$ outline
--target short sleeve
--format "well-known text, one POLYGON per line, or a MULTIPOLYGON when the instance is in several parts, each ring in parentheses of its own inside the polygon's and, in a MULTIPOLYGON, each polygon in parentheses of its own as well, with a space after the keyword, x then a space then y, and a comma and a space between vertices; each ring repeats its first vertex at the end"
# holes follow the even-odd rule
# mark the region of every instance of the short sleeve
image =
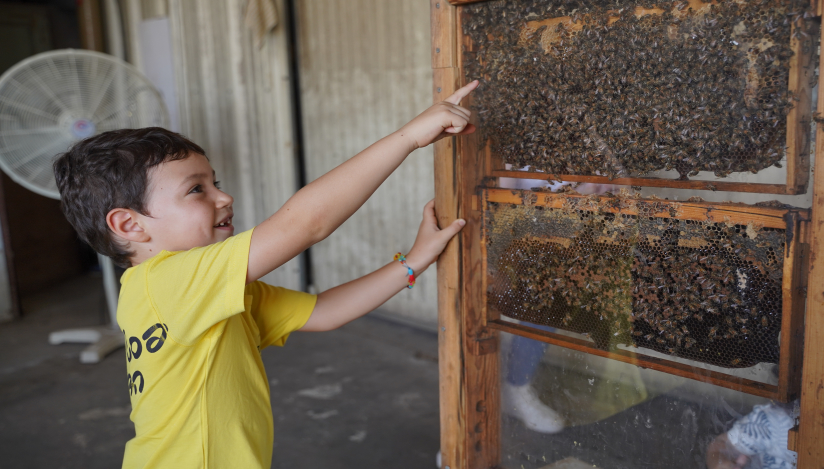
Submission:
POLYGON ((283 346, 290 333, 299 329, 305 325, 313 312, 318 296, 269 285, 259 281, 248 284, 246 288, 246 294, 253 296, 250 314, 254 319, 260 332, 261 344, 261 349, 272 345, 283 346))
POLYGON ((149 260, 149 265, 145 272, 148 295, 161 320, 168 326, 170 338, 187 346, 193 343, 205 332, 220 321, 244 311, 244 302, 249 251, 252 229, 219 243, 180 252, 164 252, 149 260))

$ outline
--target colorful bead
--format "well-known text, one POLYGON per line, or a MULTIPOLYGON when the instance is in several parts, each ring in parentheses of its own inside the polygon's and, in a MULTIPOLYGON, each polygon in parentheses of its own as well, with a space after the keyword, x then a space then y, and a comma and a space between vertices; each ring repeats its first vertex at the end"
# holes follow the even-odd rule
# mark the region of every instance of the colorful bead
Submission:
POLYGON ((394 256, 394 260, 400 262, 403 266, 407 268, 408 274, 407 272, 408 278, 408 284, 407 288, 411 289, 415 285, 416 281, 414 273, 412 268, 408 266, 406 262, 406 258, 403 254, 399 252, 394 256))

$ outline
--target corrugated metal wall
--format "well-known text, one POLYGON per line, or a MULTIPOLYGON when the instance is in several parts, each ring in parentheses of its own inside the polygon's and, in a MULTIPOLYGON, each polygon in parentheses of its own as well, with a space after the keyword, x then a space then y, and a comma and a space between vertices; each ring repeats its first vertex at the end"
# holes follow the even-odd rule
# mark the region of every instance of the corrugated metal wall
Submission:
MULTIPOLYGON (((248 0, 182 0, 156 1, 124 0, 131 59, 139 66, 139 24, 148 13, 169 17, 180 119, 180 131, 204 147, 226 191, 235 197, 235 222, 238 232, 248 229, 261 222, 278 209, 298 188, 293 133, 286 23, 283 18, 273 32, 267 35, 262 49, 254 46, 251 32, 244 23, 244 9, 248 0)), ((294 259, 265 278, 270 283, 296 289, 302 288, 298 261, 294 259)), ((283 0, 276 0, 279 11, 284 12, 283 0)))
MULTIPOLYGON (((304 149, 309 181, 314 180, 379 139, 396 130, 431 104, 431 80, 429 2, 421 0, 296 0, 297 26, 304 149)), ((415 152, 358 212, 329 238, 312 249, 312 264, 315 286, 322 290, 361 276, 389 262, 397 251, 407 252, 413 243, 425 203, 434 197, 433 154, 430 147, 415 152)), ((412 290, 403 291, 381 309, 399 318, 434 327, 437 317, 435 268, 431 267, 412 290)))

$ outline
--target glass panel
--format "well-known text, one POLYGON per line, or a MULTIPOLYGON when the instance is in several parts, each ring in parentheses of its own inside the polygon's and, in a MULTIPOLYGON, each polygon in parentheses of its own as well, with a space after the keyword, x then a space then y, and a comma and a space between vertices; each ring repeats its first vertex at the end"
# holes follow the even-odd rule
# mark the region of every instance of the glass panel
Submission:
POLYGON ((749 461, 747 467, 793 467, 789 465, 775 465, 782 461, 791 464, 796 454, 786 450, 786 432, 794 423, 792 408, 755 396, 528 339, 502 332, 501 361, 502 418, 501 455, 502 467, 509 469, 554 468, 707 468, 708 451, 713 454, 711 467, 721 467, 718 454, 731 461, 741 457, 749 461))
MULTIPOLYGON (((578 344, 601 356, 610 354, 625 361, 636 351, 668 366, 679 375, 710 374, 739 390, 740 377, 754 382, 747 384, 756 395, 766 396, 764 384, 771 386, 769 392, 776 396, 782 322, 802 314, 783 298, 783 289, 792 289, 793 278, 785 274, 785 259, 797 262, 791 243, 794 224, 785 211, 759 207, 758 224, 752 221, 755 216, 736 207, 690 205, 662 200, 643 200, 620 197, 540 193, 526 191, 490 190, 485 192, 485 232, 488 309, 506 318, 544 325, 572 334, 578 344)), ((793 335, 786 335, 785 348, 792 345, 793 335)))

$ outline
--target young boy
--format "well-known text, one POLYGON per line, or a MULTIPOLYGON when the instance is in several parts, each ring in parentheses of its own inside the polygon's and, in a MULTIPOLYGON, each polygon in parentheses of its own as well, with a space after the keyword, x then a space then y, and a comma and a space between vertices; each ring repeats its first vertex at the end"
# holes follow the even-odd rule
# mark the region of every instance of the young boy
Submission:
POLYGON ((272 455, 273 425, 268 382, 258 350, 271 345, 283 345, 291 331, 330 331, 371 311, 415 281, 408 269, 419 275, 436 260, 449 240, 465 225, 461 219, 439 230, 432 201, 426 207, 417 238, 404 263, 392 262, 370 274, 315 296, 262 284, 258 279, 325 238, 352 215, 412 151, 446 136, 473 132, 469 111, 457 104, 478 85, 475 81, 299 191, 275 214, 252 230, 233 236, 232 197, 221 191, 203 149, 179 135, 157 128, 108 132, 80 142, 56 160, 54 168, 66 215, 81 237, 96 250, 129 269, 123 275, 117 318, 126 340, 128 382, 136 435, 126 446, 123 468, 270 468, 272 455))

